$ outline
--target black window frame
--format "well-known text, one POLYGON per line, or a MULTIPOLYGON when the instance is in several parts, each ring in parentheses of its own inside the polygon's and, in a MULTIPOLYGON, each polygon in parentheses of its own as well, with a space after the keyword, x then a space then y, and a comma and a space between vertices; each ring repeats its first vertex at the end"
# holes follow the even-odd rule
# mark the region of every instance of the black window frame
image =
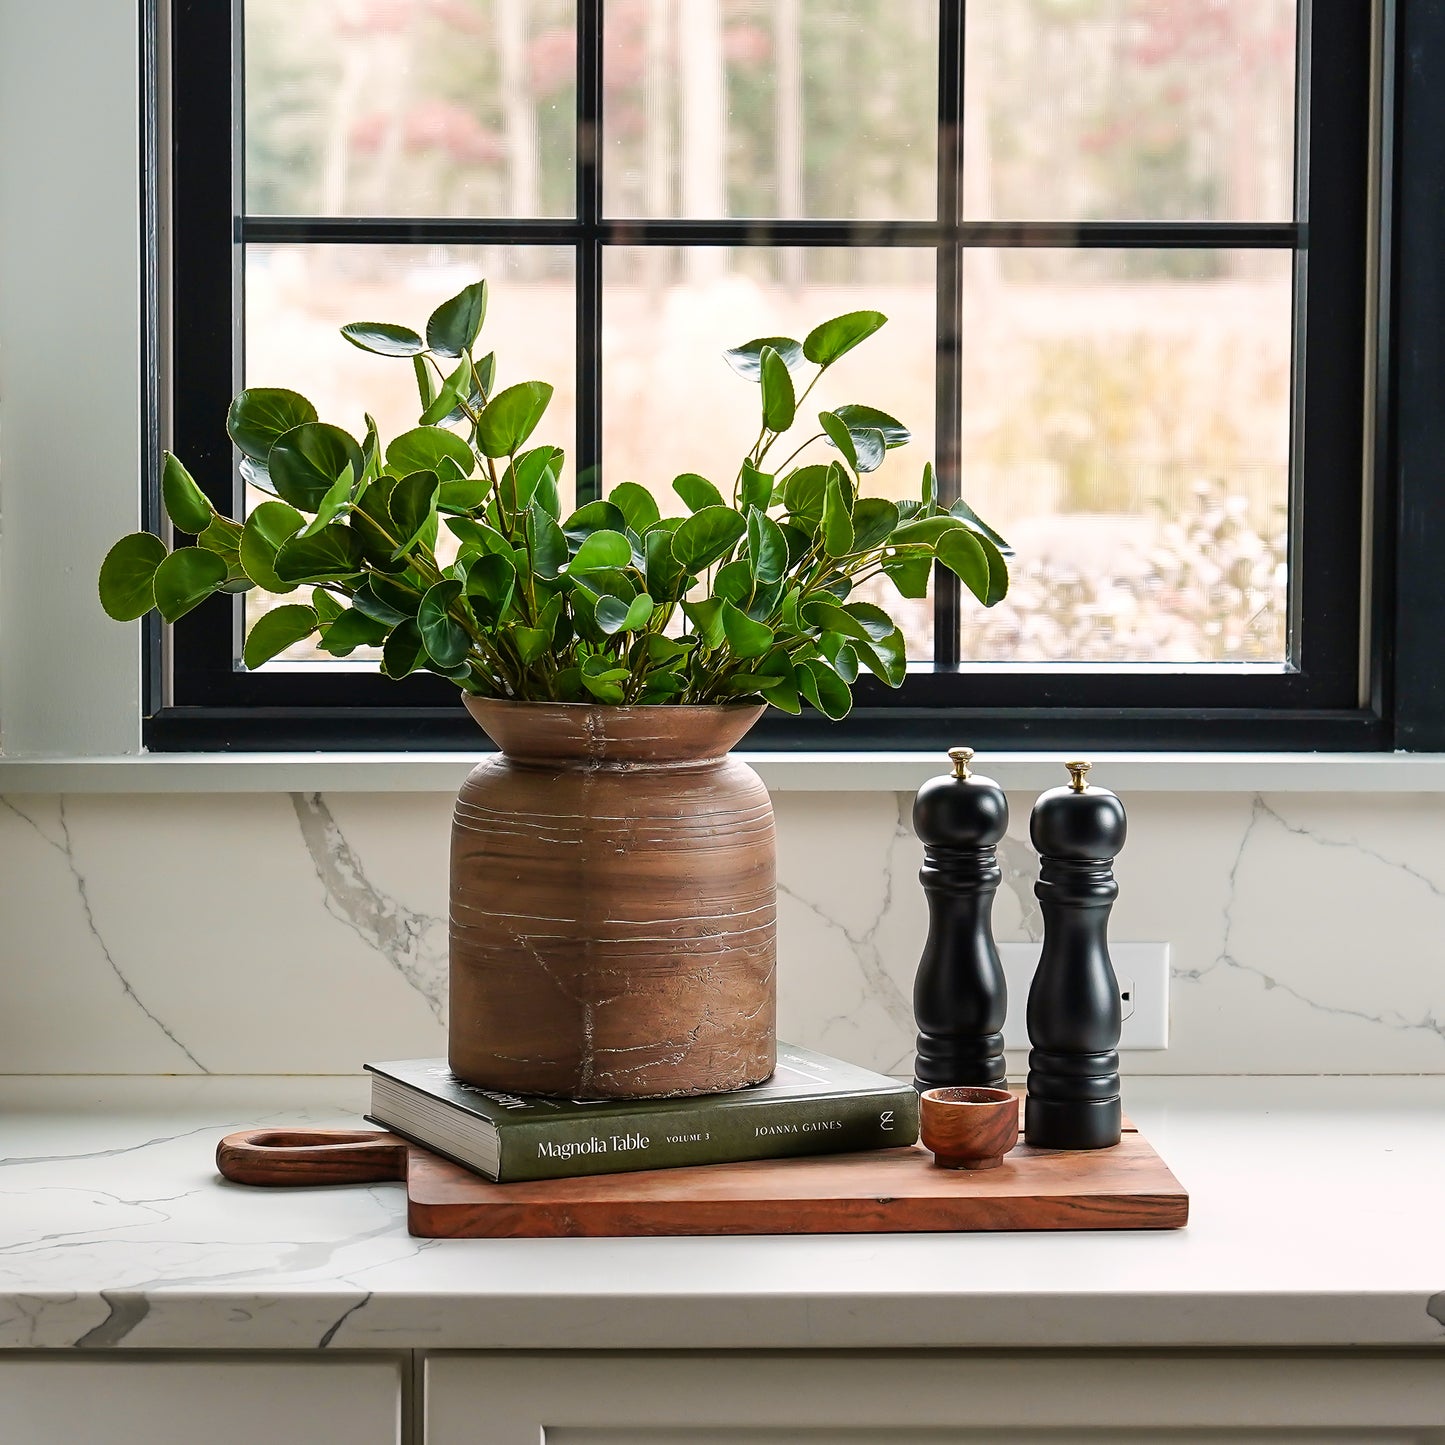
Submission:
MULTIPOLYGON (((247 242, 528 242, 576 246, 579 430, 574 458, 580 502, 596 492, 602 380, 588 339, 599 336, 604 245, 936 245, 938 325, 936 459, 944 499, 959 495, 961 258, 966 245, 1294 248, 1299 326, 1309 340, 1297 371, 1291 478, 1307 477, 1303 497, 1292 496, 1293 667, 1283 671, 960 670, 956 653, 957 581, 940 573, 939 660, 896 693, 861 679, 853 713, 841 723, 771 714, 749 735, 751 748, 774 750, 932 750, 960 739, 994 750, 1081 747, 1139 750, 1362 750, 1433 746, 1445 737, 1445 680, 1419 705, 1400 702, 1393 689, 1396 638, 1420 655, 1445 624, 1445 569, 1396 590, 1394 567, 1419 551, 1419 532, 1405 536, 1407 488, 1393 487, 1392 294, 1394 211, 1410 185, 1396 187, 1394 62, 1409 26, 1445 25, 1445 5, 1428 0, 1397 23, 1394 0, 1380 10, 1360 0, 1305 0, 1301 13, 1301 123, 1309 127, 1304 219, 1280 223, 1189 222, 1029 223, 963 221, 960 204, 964 0, 940 0, 939 219, 931 222, 612 220, 602 215, 602 0, 578 0, 576 218, 503 221, 244 217, 240 193, 240 4, 169 0, 170 393, 172 442, 219 509, 234 511, 240 483, 221 419, 238 382, 243 248, 247 242), (1394 622, 1395 602, 1420 611, 1394 622)), ((235 662, 238 601, 217 596, 148 649, 146 743, 151 750, 475 749, 479 736, 445 680, 420 674, 398 682, 356 671, 242 671, 235 662)), ((1424 415, 1420 432, 1445 442, 1445 419, 1424 415)), ((153 486, 145 501, 148 526, 161 519, 153 486)))

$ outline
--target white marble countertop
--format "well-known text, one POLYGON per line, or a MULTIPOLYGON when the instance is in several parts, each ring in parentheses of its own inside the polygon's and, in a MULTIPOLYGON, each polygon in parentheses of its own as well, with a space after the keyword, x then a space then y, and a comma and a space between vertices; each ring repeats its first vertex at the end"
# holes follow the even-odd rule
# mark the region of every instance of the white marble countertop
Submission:
POLYGON ((828 1348, 946 1346, 1445 1346, 1445 1077, 1404 1078, 1130 1080, 1125 1105, 1193 1195, 1191 1225, 1172 1233, 428 1242, 405 1234, 401 1186, 255 1191, 223 1182, 213 1172, 213 1146, 224 1132, 265 1123, 356 1124, 365 1085, 352 1079, 65 1079, 0 1081, 0 1347, 188 1349, 435 1348, 828 1348))

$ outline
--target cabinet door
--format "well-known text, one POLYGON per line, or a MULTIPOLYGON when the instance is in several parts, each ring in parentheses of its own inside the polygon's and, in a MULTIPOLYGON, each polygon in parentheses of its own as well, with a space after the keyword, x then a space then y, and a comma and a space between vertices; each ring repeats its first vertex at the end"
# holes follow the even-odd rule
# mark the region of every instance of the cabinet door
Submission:
POLYGON ((120 1354, 106 1359, 16 1355, 0 1358, 0 1440, 6 1445, 314 1445, 329 1440, 352 1445, 397 1445, 401 1438, 401 1367, 395 1359, 289 1360, 248 1357, 161 1360, 120 1354))
POLYGON ((1206 1445, 1445 1445, 1445 1352, 1382 1356, 1180 1354, 1087 1356, 1042 1352, 1030 1355, 944 1352, 828 1354, 578 1354, 434 1355, 425 1362, 424 1445, 892 1445, 1206 1445))

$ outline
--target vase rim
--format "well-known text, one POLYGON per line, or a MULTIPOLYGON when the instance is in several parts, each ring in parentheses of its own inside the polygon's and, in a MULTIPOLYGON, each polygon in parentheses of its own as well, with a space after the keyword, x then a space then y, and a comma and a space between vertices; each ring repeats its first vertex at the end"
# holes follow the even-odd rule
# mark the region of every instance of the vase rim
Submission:
POLYGON ((543 702, 463 696, 463 703, 475 721, 507 757, 518 762, 559 763, 586 766, 693 765, 714 762, 727 754, 766 711, 766 705, 741 703, 629 705, 543 702))

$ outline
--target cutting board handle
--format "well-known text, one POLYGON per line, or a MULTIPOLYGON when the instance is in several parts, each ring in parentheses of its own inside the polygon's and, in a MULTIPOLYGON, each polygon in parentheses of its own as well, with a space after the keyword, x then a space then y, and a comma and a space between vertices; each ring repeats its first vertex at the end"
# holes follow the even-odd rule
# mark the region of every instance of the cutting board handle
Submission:
POLYGON ((217 1145, 216 1162, 219 1173, 233 1182, 256 1186, 313 1186, 405 1180, 407 1164, 407 1141, 385 1131, 258 1129, 233 1133, 217 1145))

